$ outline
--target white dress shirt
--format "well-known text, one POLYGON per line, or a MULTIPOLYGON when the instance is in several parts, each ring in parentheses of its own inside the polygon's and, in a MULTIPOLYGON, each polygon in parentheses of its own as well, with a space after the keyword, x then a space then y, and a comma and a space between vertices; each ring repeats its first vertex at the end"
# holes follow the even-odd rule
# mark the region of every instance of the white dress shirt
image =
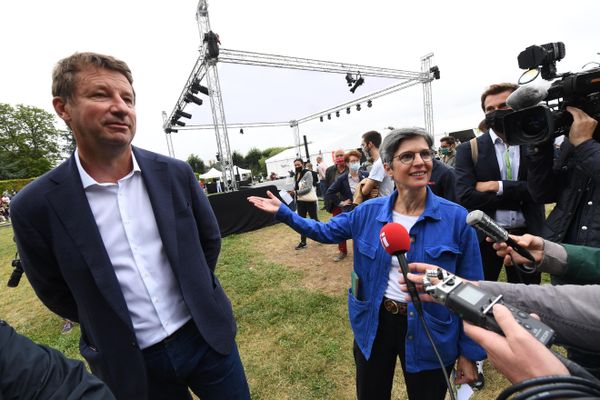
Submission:
MULTIPOLYGON (((508 150, 512 174, 512 178, 509 180, 517 181, 520 164, 520 145, 507 146, 504 142, 491 128, 489 132, 494 145, 496 156, 502 179, 504 180, 508 180, 507 169, 505 161, 505 154, 508 150)), ((523 214, 521 211, 509 210, 497 210, 495 216, 495 221, 501 226, 508 229, 522 227, 526 227, 526 222, 523 214)), ((502 180, 497 182, 499 183, 499 188, 497 195, 503 195, 503 184, 502 180)))
POLYGON ((165 252, 148 194, 142 176, 142 172, 133 154, 133 170, 116 183, 98 183, 83 169, 76 149, 75 159, 87 198, 104 244, 124 296, 133 325, 139 346, 143 349, 159 342, 173 333, 191 319, 190 315, 165 252))

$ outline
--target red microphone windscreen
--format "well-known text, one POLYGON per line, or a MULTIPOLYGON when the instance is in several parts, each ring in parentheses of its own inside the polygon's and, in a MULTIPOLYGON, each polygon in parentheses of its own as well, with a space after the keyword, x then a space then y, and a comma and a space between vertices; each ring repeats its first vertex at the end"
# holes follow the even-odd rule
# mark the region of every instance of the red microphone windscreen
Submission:
POLYGON ((410 247, 410 236, 404 226, 398 223, 389 223, 384 225, 380 232, 380 241, 385 250, 391 255, 398 253, 404 253, 409 251, 410 247))

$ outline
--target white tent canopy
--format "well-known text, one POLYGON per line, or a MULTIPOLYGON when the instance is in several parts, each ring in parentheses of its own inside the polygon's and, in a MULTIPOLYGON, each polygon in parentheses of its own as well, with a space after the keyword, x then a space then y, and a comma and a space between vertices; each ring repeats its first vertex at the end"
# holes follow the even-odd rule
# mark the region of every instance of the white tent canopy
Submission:
POLYGON ((221 178, 222 176, 222 172, 213 167, 209 171, 204 174, 199 175, 200 179, 210 179, 221 178))
MULTIPOLYGON (((339 149, 348 150, 360 148, 361 140, 361 134, 352 133, 348 135, 324 139, 308 143, 308 150, 313 168, 316 172, 316 157, 321 156, 325 165, 329 166, 334 164, 334 158, 333 153, 339 149)), ((271 157, 266 160, 267 176, 274 172, 280 177, 288 176, 288 172, 293 170, 293 160, 296 159, 296 148, 295 147, 283 151, 271 157)), ((305 148, 302 145, 302 159, 306 160, 305 148)))
MULTIPOLYGON (((209 171, 204 174, 202 174, 198 177, 201 179, 221 179, 222 177, 222 172, 213 167, 209 170, 209 171)), ((251 174, 251 170, 242 168, 240 167, 234 166, 233 169, 235 174, 239 174, 242 179, 245 179, 245 176, 247 176, 251 174)))

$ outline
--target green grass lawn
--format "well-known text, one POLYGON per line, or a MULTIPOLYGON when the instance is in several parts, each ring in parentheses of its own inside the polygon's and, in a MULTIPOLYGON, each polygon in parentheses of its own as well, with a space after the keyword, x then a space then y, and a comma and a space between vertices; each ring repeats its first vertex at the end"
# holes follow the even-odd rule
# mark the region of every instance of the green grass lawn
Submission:
MULTIPOLYGON (((255 248, 261 245, 252 241, 252 233, 225 237, 217 271, 219 278, 232 301, 239 329, 237 339, 251 389, 253 399, 355 399, 354 366, 352 351, 352 334, 348 323, 345 293, 329 295, 302 286, 302 272, 289 265, 282 265, 266 261, 255 248)), ((0 293, 0 318, 7 321, 20 332, 35 341, 58 349, 70 357, 81 359, 78 350, 79 329, 75 328, 70 334, 61 335, 62 320, 47 310, 38 300, 24 276, 17 288, 5 287, 12 270, 11 263, 15 250, 10 227, 0 228, 0 282, 2 286, 0 293)), ((486 388, 473 398, 478 399, 492 399, 509 384, 490 367, 486 366, 486 388)), ((405 399, 402 379, 399 371, 394 386, 393 399, 405 399)), ((267 228, 275 235, 290 229, 280 224, 267 228)))

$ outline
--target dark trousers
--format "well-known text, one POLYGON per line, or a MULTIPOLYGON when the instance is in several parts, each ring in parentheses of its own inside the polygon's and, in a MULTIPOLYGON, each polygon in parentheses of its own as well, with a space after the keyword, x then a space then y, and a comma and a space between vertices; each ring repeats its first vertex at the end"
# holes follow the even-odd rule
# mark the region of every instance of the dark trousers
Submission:
MULTIPOLYGON (((306 219, 307 213, 311 219, 318 221, 317 210, 317 206, 318 202, 313 202, 297 201, 297 211, 299 216, 306 219)), ((301 235, 301 243, 306 243, 306 236, 301 235)))
MULTIPOLYGON (((444 399, 447 389, 442 369, 429 370, 416 373, 407 373, 405 367, 405 338, 407 330, 407 316, 400 314, 392 314, 381 307, 379 313, 379 324, 369 361, 364 356, 354 341, 354 355, 356 366, 356 384, 358 400, 390 400, 394 373, 397 360, 399 357, 404 374, 404 378, 409 399, 418 400, 425 399, 429 400, 444 399)), ((452 371, 453 365, 446 367, 448 372, 452 371)))
POLYGON ((243 367, 235 343, 230 354, 223 355, 213 350, 205 341, 192 320, 168 338, 157 344, 143 350, 148 375, 149 399, 154 400, 192 400, 188 387, 196 395, 204 400, 211 399, 217 400, 226 399, 250 399, 250 394, 243 367))
MULTIPOLYGON (((493 244, 484 240, 479 243, 483 267, 484 277, 485 281, 497 281, 503 265, 503 258, 497 256, 496 252, 493 248, 493 244)), ((541 281, 541 275, 539 272, 531 274, 526 273, 519 270, 513 266, 508 266, 504 269, 506 270, 507 282, 512 283, 539 284, 541 281)))

